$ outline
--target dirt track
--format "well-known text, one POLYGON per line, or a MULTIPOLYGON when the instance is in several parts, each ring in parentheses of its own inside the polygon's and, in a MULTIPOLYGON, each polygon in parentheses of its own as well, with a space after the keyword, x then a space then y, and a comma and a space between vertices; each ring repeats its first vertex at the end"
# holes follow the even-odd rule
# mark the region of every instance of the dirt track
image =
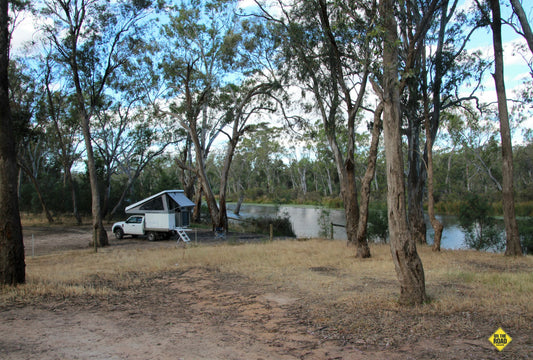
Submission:
MULTIPOLYGON (((369 347, 353 341, 330 340, 327 331, 314 325, 307 316, 298 294, 284 292, 272 287, 266 288, 234 275, 223 274, 207 268, 190 268, 154 274, 150 277, 142 276, 136 285, 122 288, 96 276, 90 281, 96 288, 102 283, 116 291, 105 298, 93 297, 48 298, 36 304, 0 305, 0 359, 271 359, 467 359, 474 358, 495 359, 510 358, 492 348, 486 339, 461 339, 445 334, 441 337, 392 347, 386 345, 369 347)), ((90 239, 90 228, 66 228, 51 232, 46 228, 25 230, 34 232, 36 255, 69 249, 86 248, 90 239)), ((111 246, 104 251, 113 251, 114 247, 131 247, 175 246, 174 242, 167 241, 151 243, 141 239, 127 239, 119 242, 111 238, 111 246)), ((532 355, 531 349, 523 353, 525 359, 532 355)), ((26 254, 31 257, 31 246, 26 245, 26 254)), ((126 275, 136 277, 134 273, 126 275)))

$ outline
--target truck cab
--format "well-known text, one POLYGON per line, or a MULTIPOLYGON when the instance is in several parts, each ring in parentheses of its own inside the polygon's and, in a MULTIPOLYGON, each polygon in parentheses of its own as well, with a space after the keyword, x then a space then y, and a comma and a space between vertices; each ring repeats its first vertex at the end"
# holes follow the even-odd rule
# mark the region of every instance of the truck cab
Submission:
POLYGON ((129 217, 126 221, 118 222, 113 225, 112 230, 115 235, 116 239, 122 239, 124 235, 145 235, 145 217, 142 215, 134 215, 129 217))

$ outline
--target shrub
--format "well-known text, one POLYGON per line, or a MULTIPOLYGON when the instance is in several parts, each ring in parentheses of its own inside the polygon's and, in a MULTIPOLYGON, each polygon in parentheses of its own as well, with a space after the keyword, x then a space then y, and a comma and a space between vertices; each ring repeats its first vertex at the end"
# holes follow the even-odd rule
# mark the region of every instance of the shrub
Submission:
POLYGON ((381 242, 386 243, 389 235, 388 229, 388 225, 387 210, 381 208, 379 209, 369 209, 369 215, 367 229, 367 235, 369 240, 376 243, 381 242))
POLYGON ((460 226, 465 233, 465 244, 470 248, 478 250, 495 250, 500 251, 504 249, 505 244, 501 235, 501 231, 497 225, 495 219, 489 215, 492 208, 486 199, 475 194, 468 194, 466 200, 462 204, 460 209, 458 218, 460 226))
POLYGON ((323 207, 324 206, 328 208, 334 208, 332 209, 339 208, 343 208, 343 202, 341 198, 337 196, 338 197, 324 197, 322 200, 323 207))
POLYGON ((274 225, 273 226, 273 236, 279 236, 296 237, 292 225, 288 216, 280 216, 276 217, 263 217, 253 218, 247 219, 253 228, 252 231, 260 233, 269 234, 270 230, 270 224, 274 225))

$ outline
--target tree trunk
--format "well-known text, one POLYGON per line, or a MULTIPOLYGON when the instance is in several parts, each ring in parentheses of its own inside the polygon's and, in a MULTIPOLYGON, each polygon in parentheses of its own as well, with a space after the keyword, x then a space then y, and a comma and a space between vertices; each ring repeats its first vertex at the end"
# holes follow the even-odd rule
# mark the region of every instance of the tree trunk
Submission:
MULTIPOLYGON (((357 232, 359 221, 359 208, 357 196, 358 193, 356 183, 355 168, 353 152, 348 151, 347 158, 343 162, 343 157, 335 138, 330 131, 327 135, 328 141, 334 155, 335 163, 339 177, 341 196, 344 206, 346 221, 346 229, 348 244, 356 247, 356 258, 367 258, 371 256, 369 246, 366 237, 362 243, 358 242, 357 232)), ((327 130, 328 124, 326 120, 324 125, 327 130)))
POLYGON ((357 196, 358 193, 356 184, 354 159, 348 159, 345 161, 344 176, 341 180, 341 193, 343 198, 346 217, 346 230, 348 238, 348 244, 356 247, 356 258, 367 258, 371 256, 366 236, 360 240, 358 237, 358 228, 360 215, 359 210, 359 206, 357 196))
POLYGON ((357 243, 364 243, 364 241, 368 241, 367 236, 368 215, 370 198, 371 183, 375 175, 378 148, 382 125, 381 117, 383 110, 383 102, 380 102, 375 111, 371 143, 368 159, 366 172, 361 183, 361 201, 359 215, 359 221, 357 231, 357 243))
MULTIPOLYGON (((93 226, 93 244, 95 248, 109 245, 107 233, 103 225, 101 210, 99 189, 97 176, 97 172, 95 160, 91 141, 91 137, 89 125, 89 119, 86 113, 82 112, 81 116, 82 118, 82 128, 85 142, 89 175, 91 190, 91 199, 93 226)), ((83 101, 83 99, 79 99, 79 101, 83 101)))
POLYGON ((84 139, 86 150, 87 162, 91 191, 91 203, 93 226, 93 244, 96 252, 98 246, 102 247, 109 245, 107 233, 103 225, 101 210, 99 187, 98 182, 96 164, 92 144, 92 139, 90 129, 90 115, 87 111, 85 101, 86 101, 79 76, 77 52, 77 38, 72 39, 71 48, 72 53, 69 66, 72 72, 72 78, 76 91, 76 100, 81 123, 81 127, 84 139))
MULTIPOLYGON (((441 251, 441 242, 443 230, 443 224, 436 218, 435 213, 434 186, 433 154, 432 150, 433 142, 432 128, 430 118, 427 91, 425 90, 424 93, 424 106, 426 134, 427 173, 428 208, 428 213, 430 222, 434 231, 434 243, 432 249, 434 251, 441 251)), ((439 116, 438 112, 440 111, 440 100, 434 100, 434 111, 433 116, 439 116)), ((434 97, 439 97, 440 91, 436 92, 434 90, 434 97)), ((424 79, 428 78, 424 75, 424 79)), ((427 89, 427 85, 423 88, 427 89)))
POLYGON ((521 25, 523 33, 531 52, 533 53, 533 32, 531 29, 529 22, 521 4, 519 0, 510 0, 511 4, 512 4, 513 10, 517 16, 521 25))
MULTIPOLYGON (((442 80, 444 70, 443 55, 446 27, 450 17, 448 17, 448 0, 444 0, 441 5, 441 15, 438 42, 435 57, 435 73, 433 87, 433 114, 430 118, 426 67, 424 66, 424 112, 426 132, 427 179, 428 195, 428 213, 431 225, 434 231, 434 243, 432 249, 434 251, 440 251, 443 228, 442 223, 436 219, 435 212, 434 187, 433 152, 433 144, 437 134, 440 121, 442 80)), ((451 155, 448 160, 448 173, 450 168, 451 155)), ((424 64, 426 63, 426 53, 424 49, 424 64)))
POLYGON ((503 50, 501 32, 501 17, 499 0, 490 0, 493 17, 491 24, 493 35, 493 39, 495 63, 495 71, 493 75, 497 93, 500 124, 500 130, 502 146, 502 175, 503 179, 502 183, 503 203, 504 220, 507 240, 505 255, 512 256, 522 255, 522 252, 515 212, 514 197, 512 145, 506 94, 504 79, 503 58, 503 50))
MULTIPOLYGON (((420 100, 421 99, 419 87, 420 71, 418 70, 415 76, 409 78, 407 82, 409 94, 407 104, 405 111, 408 119, 408 131, 407 135, 408 141, 408 173, 407 178, 408 210, 408 222, 412 236, 418 244, 426 244, 426 226, 424 218, 423 205, 424 189, 426 177, 425 167, 422 163, 422 156, 420 148, 420 135, 422 124, 419 114, 420 100)), ((421 59, 417 58, 417 64, 421 67, 421 59)))
POLYGON ((409 136, 408 156, 409 168, 407 181, 408 189, 408 216, 411 235, 418 244, 427 244, 426 237, 426 225, 424 220, 423 205, 424 185, 426 176, 420 152, 420 125, 417 119, 411 119, 410 122, 414 122, 410 125, 411 130, 409 136))
POLYGON ((434 243, 432 249, 434 251, 441 251, 441 241, 443 230, 443 226, 441 222, 436 219, 435 212, 434 189, 434 177, 433 164, 432 141, 430 133, 429 118, 428 114, 428 120, 426 125, 427 149, 427 176, 428 198, 428 213, 431 224, 434 230, 434 243))
POLYGON ((201 216, 202 196, 202 187, 200 183, 197 183, 197 185, 195 191, 194 199, 195 205, 192 216, 192 220, 197 223, 201 222, 201 216))
MULTIPOLYGON (((329 68, 332 76, 332 98, 328 116, 322 109, 322 116, 329 143, 334 155, 341 184, 341 193, 344 203, 346 218, 346 228, 348 243, 356 247, 356 258, 367 258, 371 256, 367 238, 359 239, 357 235, 359 222, 359 215, 358 194, 355 170, 355 119, 363 101, 368 75, 368 67, 365 68, 356 102, 352 101, 351 96, 352 86, 346 84, 343 71, 342 56, 329 20, 328 5, 327 1, 319 0, 317 9, 321 25, 329 45, 327 49, 328 53, 329 68), (346 105, 347 115, 347 147, 344 160, 336 140, 336 117, 339 106, 341 91, 346 105)), ((319 92, 315 91, 316 96, 320 98, 319 92)))
MULTIPOLYGON (((233 157, 235 150, 235 145, 238 141, 238 135, 237 138, 234 138, 229 141, 220 178, 219 203, 219 218, 216 227, 223 228, 226 233, 228 229, 227 207, 226 204, 226 198, 228 179, 229 175, 230 167, 233 157)), ((238 123, 234 124, 234 126, 238 126, 238 123)))
POLYGON ((108 215, 110 206, 111 186, 111 170, 107 169, 106 170, 106 178, 104 181, 104 188, 102 204, 101 209, 101 214, 102 218, 104 218, 108 215))
POLYGON ((67 176, 67 180, 69 184, 71 191, 72 202, 73 216, 75 217, 77 225, 81 225, 82 223, 82 219, 78 209, 77 201, 77 197, 75 183, 72 176, 70 169, 66 166, 64 167, 67 176))
POLYGON ((219 227, 220 217, 220 212, 218 204, 211 187, 206 174, 204 165, 198 165, 199 180, 202 190, 205 195, 206 201, 211 218, 212 222, 213 230, 217 227, 219 227))
POLYGON ((3 109, 0 113, 0 284, 15 285, 25 282, 25 271, 24 248, 22 230, 19 211, 17 191, 17 177, 16 148, 14 136, 12 119, 9 104, 8 67, 9 63, 8 0, 0 0, 0 109, 3 109))
POLYGON ((240 215, 240 211, 242 204, 244 200, 244 191, 243 186, 239 183, 238 188, 239 186, 239 196, 238 201, 234 210, 234 214, 236 215, 240 215))
POLYGON ((383 46, 383 94, 384 108, 383 117, 388 189, 387 193, 388 215, 391 252, 401 289, 399 301, 402 304, 420 304, 426 301, 424 270, 416 249, 416 242, 412 239, 407 222, 405 199, 404 174, 401 137, 400 129, 401 125, 401 109, 398 76, 398 45, 397 24, 393 10, 394 0, 380 0, 379 7, 380 15, 384 25, 383 46))

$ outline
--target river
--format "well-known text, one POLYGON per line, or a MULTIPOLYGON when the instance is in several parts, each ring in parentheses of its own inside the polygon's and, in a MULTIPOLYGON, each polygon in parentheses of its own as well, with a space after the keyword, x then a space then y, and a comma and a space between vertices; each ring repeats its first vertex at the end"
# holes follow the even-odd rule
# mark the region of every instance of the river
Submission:
MULTIPOLYGON (((248 217, 265 217, 288 216, 292 224, 296 237, 303 238, 319 237, 324 231, 324 224, 334 223, 344 225, 346 223, 343 210, 335 209, 326 209, 321 207, 309 206, 283 205, 273 205, 243 204, 240 213, 240 218, 244 219, 248 217)), ((461 249, 466 248, 464 241, 464 234, 459 225, 455 216, 443 215, 436 215, 437 219, 443 223, 444 227, 443 235, 440 246, 444 249, 461 249)), ((334 239, 347 240, 345 229, 341 227, 334 227, 334 239)), ((432 244, 434 233, 427 217, 426 216, 427 235, 428 243, 432 244)), ((228 204, 228 211, 232 211, 236 204, 228 204)), ((229 217, 236 217, 232 212, 228 212, 229 217)))

